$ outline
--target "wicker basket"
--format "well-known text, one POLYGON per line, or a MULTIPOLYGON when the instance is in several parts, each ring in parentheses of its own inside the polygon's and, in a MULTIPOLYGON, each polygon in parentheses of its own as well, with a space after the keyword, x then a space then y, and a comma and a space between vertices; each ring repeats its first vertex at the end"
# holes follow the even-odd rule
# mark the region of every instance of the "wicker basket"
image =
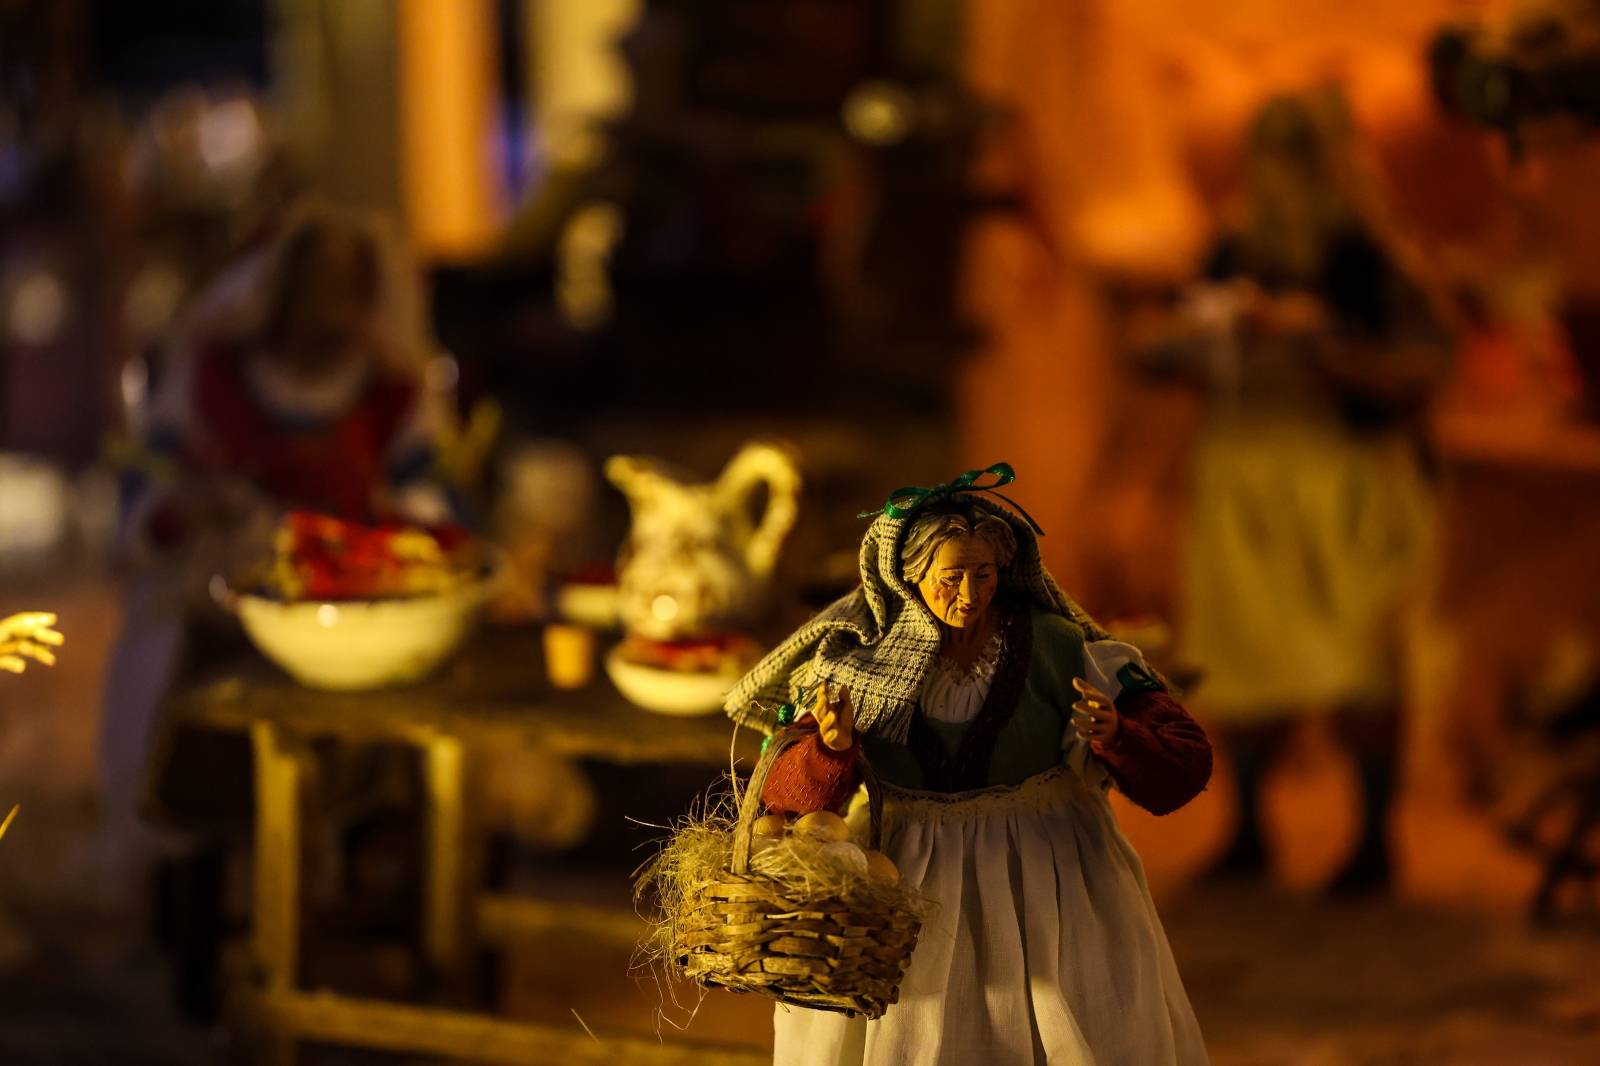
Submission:
MULTIPOLYGON (((824 899, 797 898, 773 880, 750 869, 753 824, 760 810, 760 797, 775 757, 797 738, 777 737, 760 758, 741 801, 730 867, 696 887, 687 897, 685 913, 674 932, 674 956, 683 974, 702 985, 760 994, 789 1004, 876 1019, 898 999, 898 989, 921 928, 920 918, 908 907, 895 907, 879 893, 864 894, 862 898, 824 899)), ((882 789, 865 760, 858 762, 869 800, 871 848, 882 847, 882 789)))

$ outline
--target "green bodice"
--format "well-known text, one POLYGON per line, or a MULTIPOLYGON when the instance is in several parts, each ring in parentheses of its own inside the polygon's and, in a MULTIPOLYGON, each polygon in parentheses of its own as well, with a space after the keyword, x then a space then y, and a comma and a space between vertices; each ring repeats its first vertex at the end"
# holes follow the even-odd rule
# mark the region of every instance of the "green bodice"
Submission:
MULTIPOLYGON (((1017 784, 1060 763, 1062 738, 1076 695, 1071 682, 1085 671, 1085 643, 1082 628, 1062 616, 1035 611, 1027 618, 1026 662, 1013 664, 1020 675, 1020 691, 1004 701, 1015 705, 987 748, 987 762, 957 788, 1017 784)), ((911 743, 899 744, 865 736, 862 741, 869 761, 882 779, 903 788, 951 791, 951 782, 935 769, 940 754, 954 758, 969 735, 987 715, 1004 713, 1005 707, 991 708, 988 701, 975 719, 962 723, 940 722, 918 713, 911 743)), ((991 687, 991 699, 1005 695, 1006 655, 1015 654, 1017 640, 1010 639, 991 687)))

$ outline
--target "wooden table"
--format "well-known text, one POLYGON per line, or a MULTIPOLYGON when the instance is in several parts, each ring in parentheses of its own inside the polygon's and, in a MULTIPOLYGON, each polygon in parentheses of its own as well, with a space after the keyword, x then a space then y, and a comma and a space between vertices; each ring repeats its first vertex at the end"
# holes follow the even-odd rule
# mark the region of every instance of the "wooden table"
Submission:
MULTIPOLYGON (((481 943, 573 929, 611 941, 634 942, 644 930, 638 919, 599 909, 559 905, 481 892, 479 849, 464 789, 465 753, 476 745, 533 750, 560 757, 623 764, 690 764, 726 769, 730 756, 731 726, 721 715, 679 719, 648 714, 625 702, 602 677, 581 692, 557 692, 546 683, 536 632, 486 632, 438 677, 413 688, 348 694, 307 691, 253 654, 199 677, 173 695, 169 722, 248 734, 254 754, 254 880, 250 982, 232 996, 241 1020, 271 1033, 278 1061, 292 1060, 299 1040, 452 1056, 471 1061, 739 1066, 766 1061, 765 1055, 706 1046, 666 1045, 630 1038, 596 1039, 547 1026, 513 1022, 474 1012, 387 1002, 302 989, 299 982, 302 783, 311 742, 328 737, 355 744, 406 743, 421 752, 426 786, 423 956, 442 987, 460 988, 481 943)), ((754 737, 741 735, 741 754, 753 754, 754 737)))

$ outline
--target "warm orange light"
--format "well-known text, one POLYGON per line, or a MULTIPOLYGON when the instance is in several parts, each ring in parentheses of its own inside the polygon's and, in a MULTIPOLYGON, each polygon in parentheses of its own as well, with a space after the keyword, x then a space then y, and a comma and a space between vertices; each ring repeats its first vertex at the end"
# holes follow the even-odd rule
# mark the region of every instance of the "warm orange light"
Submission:
POLYGON ((397 9, 400 114, 404 202, 413 242, 421 253, 436 258, 462 258, 483 251, 499 229, 502 206, 491 141, 494 99, 493 74, 497 67, 492 0, 400 0, 397 9))

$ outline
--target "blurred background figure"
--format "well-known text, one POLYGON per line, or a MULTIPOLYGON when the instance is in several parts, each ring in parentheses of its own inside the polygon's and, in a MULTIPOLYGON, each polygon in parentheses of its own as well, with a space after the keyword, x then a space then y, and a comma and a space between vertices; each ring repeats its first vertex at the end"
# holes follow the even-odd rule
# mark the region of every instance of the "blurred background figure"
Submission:
MULTIPOLYGON (((147 360, 155 386, 136 416, 138 438, 123 470, 122 549, 137 569, 129 578, 122 633, 107 666, 102 744, 106 883, 124 886, 141 882, 149 846, 141 824, 151 811, 148 779, 161 704, 185 655, 186 635, 197 622, 215 624, 215 580, 261 565, 280 517, 289 510, 309 510, 360 521, 402 515, 433 524, 452 517, 444 486, 435 479, 434 433, 429 420, 439 413, 421 381, 422 341, 400 311, 409 280, 371 222, 351 212, 306 206, 286 216, 275 239, 226 268, 147 360)), ((225 782, 230 775, 213 767, 184 766, 165 770, 225 782)))
POLYGON ((1425 293, 1408 274, 1353 152, 1343 98, 1331 91, 1272 100, 1254 119, 1245 148, 1246 199, 1243 218, 1212 248, 1202 282, 1186 295, 1185 337, 1168 348, 1209 388, 1209 411, 1198 445, 1180 641, 1188 658, 1205 665, 1205 706, 1232 756, 1239 797, 1238 825, 1213 873, 1258 876, 1268 868, 1257 801, 1264 772, 1290 726, 1308 714, 1327 713, 1356 755, 1364 807, 1360 840, 1331 887, 1338 892, 1386 889, 1391 869, 1387 827, 1395 791, 1400 718, 1399 623, 1406 597, 1418 590, 1432 507, 1422 422, 1427 396, 1442 376, 1449 342, 1425 293))

